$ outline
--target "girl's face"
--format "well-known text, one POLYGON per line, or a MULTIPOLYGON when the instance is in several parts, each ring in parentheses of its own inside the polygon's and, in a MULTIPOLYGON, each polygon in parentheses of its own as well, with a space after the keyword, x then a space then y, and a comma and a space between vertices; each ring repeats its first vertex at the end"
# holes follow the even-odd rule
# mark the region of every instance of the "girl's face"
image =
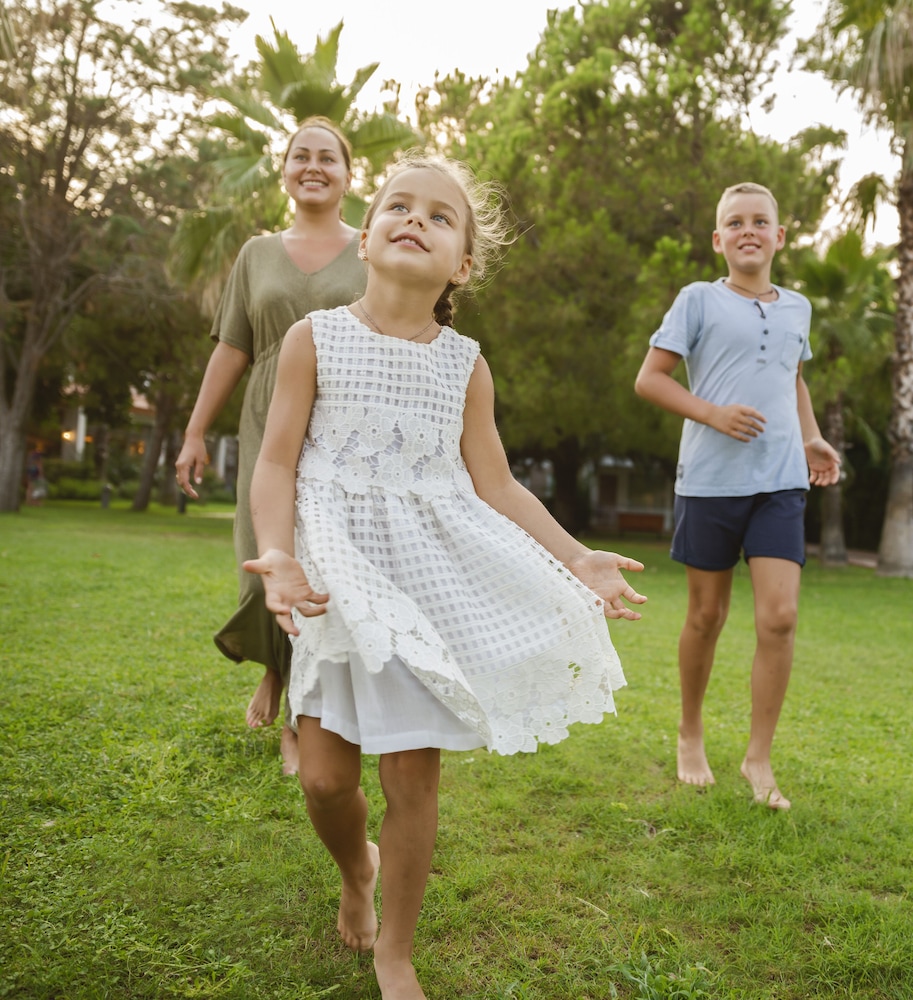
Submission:
POLYGON ((283 168, 283 182, 287 192, 297 205, 303 207, 338 206, 346 192, 351 178, 338 138, 331 132, 318 126, 303 128, 292 140, 283 168))
POLYGON ((450 282, 462 285, 469 276, 472 259, 466 249, 469 208, 461 188, 448 176, 432 168, 414 167, 397 174, 382 191, 369 223, 369 228, 362 233, 361 245, 371 266, 380 270, 388 268, 406 273, 440 291, 450 282))

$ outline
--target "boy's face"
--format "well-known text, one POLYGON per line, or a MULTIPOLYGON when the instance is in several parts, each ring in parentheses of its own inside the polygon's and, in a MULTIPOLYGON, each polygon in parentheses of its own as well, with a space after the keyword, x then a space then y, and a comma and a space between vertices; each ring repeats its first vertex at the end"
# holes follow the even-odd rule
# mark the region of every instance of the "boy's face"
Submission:
POLYGON ((725 258, 731 272, 753 275, 769 271, 775 252, 783 247, 785 239, 785 228, 779 224, 773 204, 766 195, 759 193, 737 193, 729 196, 720 208, 718 227, 713 234, 713 249, 725 258))

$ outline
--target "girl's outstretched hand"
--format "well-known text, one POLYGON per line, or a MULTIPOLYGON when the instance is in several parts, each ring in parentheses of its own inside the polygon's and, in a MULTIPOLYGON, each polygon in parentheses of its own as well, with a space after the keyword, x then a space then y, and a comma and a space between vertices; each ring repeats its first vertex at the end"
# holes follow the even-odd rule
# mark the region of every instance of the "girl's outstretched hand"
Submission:
POLYGON ((242 566, 245 571, 261 575, 264 587, 266 608, 275 614, 279 625, 288 635, 298 635, 299 631, 293 621, 291 611, 295 607, 305 618, 325 614, 328 595, 319 593, 312 589, 298 561, 287 553, 276 549, 269 549, 257 559, 245 561, 242 566))
POLYGON ((638 620, 642 617, 640 613, 628 607, 626 603, 639 604, 646 602, 647 598, 634 590, 622 576, 621 570, 640 571, 644 569, 643 564, 633 559, 621 556, 616 553, 597 550, 591 550, 569 561, 566 566, 578 579, 604 600, 604 617, 613 619, 622 618, 629 620, 638 620))

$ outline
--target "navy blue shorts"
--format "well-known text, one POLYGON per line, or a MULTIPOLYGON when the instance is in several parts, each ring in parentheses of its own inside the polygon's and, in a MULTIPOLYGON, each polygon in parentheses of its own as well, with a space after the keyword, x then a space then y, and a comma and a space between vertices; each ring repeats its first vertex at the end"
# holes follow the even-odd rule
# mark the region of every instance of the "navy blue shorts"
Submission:
POLYGON ((806 503, 806 490, 794 489, 743 497, 683 497, 676 495, 674 502, 674 532, 671 547, 671 558, 697 569, 712 571, 728 570, 737 565, 743 551, 746 562, 755 556, 785 559, 805 566, 804 516, 806 503))

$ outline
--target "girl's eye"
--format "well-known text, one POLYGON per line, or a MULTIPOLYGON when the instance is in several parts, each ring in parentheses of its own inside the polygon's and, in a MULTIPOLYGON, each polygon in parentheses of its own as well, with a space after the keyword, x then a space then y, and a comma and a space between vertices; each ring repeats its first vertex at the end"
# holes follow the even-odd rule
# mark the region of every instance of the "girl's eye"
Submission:
POLYGON ((402 203, 393 203, 390 207, 390 211, 408 211, 407 207, 402 203))
POLYGON ((435 213, 432 217, 433 220, 442 222, 443 223, 449 225, 450 221, 449 217, 441 213, 435 213))

